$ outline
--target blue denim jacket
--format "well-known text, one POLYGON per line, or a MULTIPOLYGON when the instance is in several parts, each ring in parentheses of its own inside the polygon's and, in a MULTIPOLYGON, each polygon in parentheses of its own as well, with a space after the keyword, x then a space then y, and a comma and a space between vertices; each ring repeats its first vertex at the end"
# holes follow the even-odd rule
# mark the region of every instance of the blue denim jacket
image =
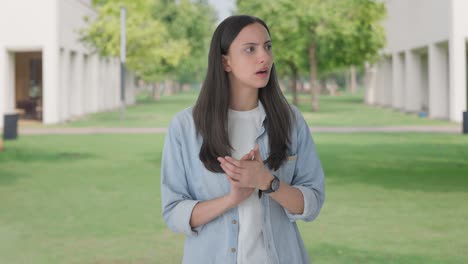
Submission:
MULTIPOLYGON (((205 225, 192 229, 189 223, 193 208, 199 202, 220 197, 230 192, 230 185, 224 173, 214 173, 207 170, 199 159, 199 153, 202 142, 201 136, 197 134, 192 114, 192 108, 188 108, 176 115, 171 122, 165 141, 162 160, 161 179, 162 207, 164 220, 170 229, 177 232, 186 234, 183 258, 183 263, 198 263, 202 264, 217 263, 226 263, 235 264, 237 255, 238 223, 238 215, 237 208, 230 209, 223 214, 205 225)), ((311 263, 296 224, 296 220, 312 221, 317 217, 324 202, 324 174, 308 127, 300 112, 296 108, 292 107, 296 117, 291 136, 291 142, 288 155, 288 160, 276 171, 270 171, 281 180, 297 188, 302 192, 304 199, 304 209, 303 214, 292 214, 278 203, 267 195, 262 195, 261 200, 263 207, 263 230, 264 242, 269 259, 265 263, 281 264, 286 263, 296 264, 311 263)), ((263 124, 255 141, 260 145, 260 153, 264 161, 268 156, 269 151, 268 134, 263 124)))

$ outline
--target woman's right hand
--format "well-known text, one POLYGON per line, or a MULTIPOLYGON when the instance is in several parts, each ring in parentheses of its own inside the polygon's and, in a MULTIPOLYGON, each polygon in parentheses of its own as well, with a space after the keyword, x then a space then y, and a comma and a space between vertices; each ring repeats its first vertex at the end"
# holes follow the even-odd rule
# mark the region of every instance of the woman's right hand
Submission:
MULTIPOLYGON (((229 180, 231 186, 231 190, 229 194, 227 196, 230 202, 230 207, 234 207, 236 206, 246 199, 254 192, 255 188, 241 187, 240 188, 233 179, 226 175, 228 180, 229 180)), ((254 154, 252 149, 251 151, 243 156, 240 160, 250 160, 254 158, 254 154)))
POLYGON ((228 193, 228 198, 230 202, 230 207, 234 207, 236 206, 246 199, 253 193, 255 189, 254 188, 242 187, 237 186, 228 176, 228 180, 230 181, 231 185, 231 190, 229 194, 228 193))

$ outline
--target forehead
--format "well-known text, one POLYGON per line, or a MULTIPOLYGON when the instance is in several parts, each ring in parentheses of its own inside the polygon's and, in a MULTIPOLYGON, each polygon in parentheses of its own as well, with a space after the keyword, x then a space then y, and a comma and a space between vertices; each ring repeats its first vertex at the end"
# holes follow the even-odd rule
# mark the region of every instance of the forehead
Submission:
POLYGON ((264 26, 258 23, 254 23, 246 26, 242 29, 234 40, 232 44, 243 45, 241 44, 249 43, 253 43, 262 44, 270 39, 268 32, 264 26))

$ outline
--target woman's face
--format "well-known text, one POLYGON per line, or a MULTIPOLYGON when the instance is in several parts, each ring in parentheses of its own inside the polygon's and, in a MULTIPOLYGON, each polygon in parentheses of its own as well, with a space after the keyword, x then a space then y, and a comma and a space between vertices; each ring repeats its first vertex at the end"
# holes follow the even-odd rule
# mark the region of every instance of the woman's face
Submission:
POLYGON ((228 72, 230 82, 232 89, 249 88, 264 88, 268 82, 273 62, 272 46, 270 37, 265 27, 258 23, 254 23, 247 26, 242 29, 232 43, 229 49, 228 54, 223 56, 223 63, 225 71, 228 72))

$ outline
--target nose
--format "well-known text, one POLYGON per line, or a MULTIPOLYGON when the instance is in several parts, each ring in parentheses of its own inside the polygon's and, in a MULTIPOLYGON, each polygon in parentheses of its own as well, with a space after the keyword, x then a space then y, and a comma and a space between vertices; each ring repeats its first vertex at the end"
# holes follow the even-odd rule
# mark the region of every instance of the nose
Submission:
POLYGON ((259 55, 258 59, 259 63, 263 64, 264 63, 269 61, 269 59, 270 61, 272 56, 271 52, 265 49, 261 49, 261 52, 259 52, 259 55))

